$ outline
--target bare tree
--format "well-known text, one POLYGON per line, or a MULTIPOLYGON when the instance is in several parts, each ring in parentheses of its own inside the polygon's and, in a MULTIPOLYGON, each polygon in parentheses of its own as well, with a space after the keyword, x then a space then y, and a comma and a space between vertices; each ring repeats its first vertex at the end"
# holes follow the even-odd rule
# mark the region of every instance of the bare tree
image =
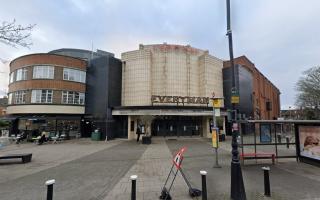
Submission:
POLYGON ((311 109, 314 113, 315 118, 319 118, 320 110, 320 66, 316 66, 304 72, 303 73, 303 77, 301 77, 297 83, 296 88, 298 92, 296 103, 299 107, 306 109, 309 113, 311 109))
POLYGON ((33 43, 29 40, 31 35, 31 32, 35 26, 35 24, 30 24, 26 26, 18 25, 17 26, 16 21, 15 19, 11 22, 4 21, 0 26, 0 42, 15 47, 20 46, 29 48, 32 44, 33 43))

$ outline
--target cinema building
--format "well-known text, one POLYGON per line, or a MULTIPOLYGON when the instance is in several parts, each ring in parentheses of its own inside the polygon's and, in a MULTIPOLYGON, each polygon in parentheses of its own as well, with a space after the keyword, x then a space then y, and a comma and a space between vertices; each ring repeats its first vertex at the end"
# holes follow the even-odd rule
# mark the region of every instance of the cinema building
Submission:
POLYGON ((208 51, 198 49, 188 46, 165 44, 147 45, 140 45, 138 50, 122 53, 122 85, 121 106, 113 108, 112 114, 114 117, 119 116, 125 117, 127 124, 127 131, 128 139, 132 139, 136 137, 137 125, 145 125, 146 133, 155 136, 186 136, 199 135, 205 137, 210 137, 209 125, 212 120, 212 105, 210 99, 214 91, 215 97, 223 98, 222 71, 223 65, 223 61, 209 54, 208 51))

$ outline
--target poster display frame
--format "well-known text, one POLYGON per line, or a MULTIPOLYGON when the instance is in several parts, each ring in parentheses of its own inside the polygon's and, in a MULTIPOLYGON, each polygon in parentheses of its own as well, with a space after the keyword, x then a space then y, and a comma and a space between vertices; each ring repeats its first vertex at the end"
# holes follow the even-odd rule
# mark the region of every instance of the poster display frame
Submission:
MULTIPOLYGON (((308 156, 301 154, 301 143, 300 138, 301 140, 300 133, 300 128, 303 127, 319 127, 320 129, 320 124, 295 124, 295 128, 296 144, 296 153, 299 159, 299 161, 304 162, 315 165, 320 166, 320 158, 318 159, 308 156)), ((320 140, 320 132, 317 134, 319 135, 318 137, 320 140)), ((320 147, 320 144, 319 145, 320 147)))
POLYGON ((261 123, 260 126, 260 143, 271 143, 272 141, 272 130, 271 130, 272 128, 270 123, 261 123), (267 130, 268 132, 266 135, 265 132, 263 130, 265 129, 263 128, 268 128, 264 130, 267 130), (269 139, 266 138, 269 137, 269 139))

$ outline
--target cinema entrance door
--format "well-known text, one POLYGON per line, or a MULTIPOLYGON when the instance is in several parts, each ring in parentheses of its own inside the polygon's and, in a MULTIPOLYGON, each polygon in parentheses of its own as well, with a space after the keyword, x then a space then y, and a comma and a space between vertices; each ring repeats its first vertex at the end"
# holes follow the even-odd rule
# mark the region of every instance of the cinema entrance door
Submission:
POLYGON ((163 137, 175 136, 179 137, 180 136, 199 136, 202 132, 202 117, 198 116, 157 116, 153 121, 151 127, 152 125, 152 131, 151 131, 153 136, 165 136, 163 137))

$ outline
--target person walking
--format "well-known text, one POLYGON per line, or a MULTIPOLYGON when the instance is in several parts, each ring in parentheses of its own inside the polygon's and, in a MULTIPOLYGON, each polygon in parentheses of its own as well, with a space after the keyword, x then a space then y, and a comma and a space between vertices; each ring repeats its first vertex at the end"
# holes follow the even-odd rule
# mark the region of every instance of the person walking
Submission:
POLYGON ((139 124, 137 127, 136 133, 137 135, 137 142, 139 142, 141 133, 140 126, 139 124))

